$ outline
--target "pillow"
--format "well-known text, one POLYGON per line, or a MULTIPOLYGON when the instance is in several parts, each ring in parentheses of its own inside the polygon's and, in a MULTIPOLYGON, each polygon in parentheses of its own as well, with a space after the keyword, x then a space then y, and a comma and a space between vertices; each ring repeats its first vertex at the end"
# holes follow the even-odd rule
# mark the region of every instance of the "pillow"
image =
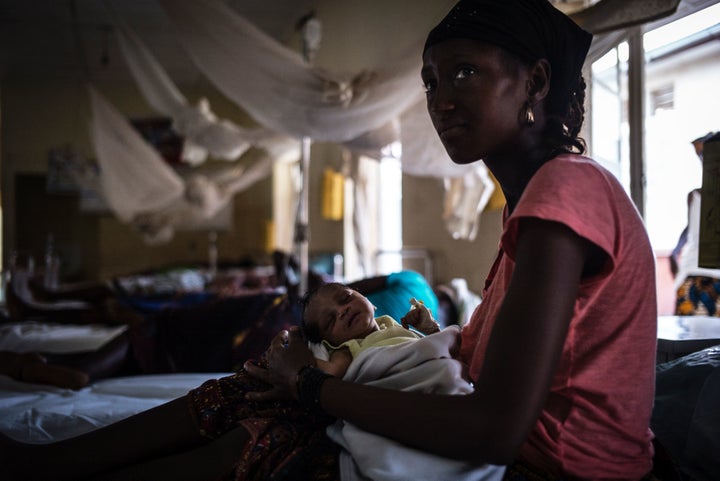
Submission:
POLYGON ((418 300, 423 302, 437 320, 439 312, 439 304, 436 294, 423 276, 415 271, 406 270, 395 273, 389 274, 383 289, 365 294, 376 308, 375 318, 386 314, 399 322, 404 315, 411 309, 410 299, 414 297, 418 300))

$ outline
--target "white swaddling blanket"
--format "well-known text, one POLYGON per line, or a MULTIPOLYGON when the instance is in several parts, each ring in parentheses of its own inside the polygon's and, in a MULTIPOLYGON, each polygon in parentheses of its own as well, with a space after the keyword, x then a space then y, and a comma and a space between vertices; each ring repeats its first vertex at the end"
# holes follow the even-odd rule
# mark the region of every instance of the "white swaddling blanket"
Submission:
MULTIPOLYGON (((458 347, 459 328, 449 327, 440 332, 417 340, 392 346, 370 348, 360 353, 352 362, 343 380, 390 389, 460 395, 472 393, 473 387, 463 376, 463 365, 450 354, 458 347)), ((407 447, 394 441, 362 430, 344 420, 339 420, 328 428, 328 436, 344 448, 340 456, 341 479, 345 481, 356 480, 391 481, 406 480, 411 481, 449 479, 456 481, 500 481, 505 471, 505 466, 475 465, 431 454, 407 447)))

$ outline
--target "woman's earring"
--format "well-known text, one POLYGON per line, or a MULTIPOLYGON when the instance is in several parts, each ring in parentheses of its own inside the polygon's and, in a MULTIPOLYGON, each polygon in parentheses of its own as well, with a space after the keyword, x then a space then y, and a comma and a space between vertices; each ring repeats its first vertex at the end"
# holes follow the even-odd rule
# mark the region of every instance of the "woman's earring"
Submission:
POLYGON ((527 101, 525 107, 524 119, 526 124, 530 127, 534 126, 535 120, 535 119, 534 115, 530 101, 527 101))

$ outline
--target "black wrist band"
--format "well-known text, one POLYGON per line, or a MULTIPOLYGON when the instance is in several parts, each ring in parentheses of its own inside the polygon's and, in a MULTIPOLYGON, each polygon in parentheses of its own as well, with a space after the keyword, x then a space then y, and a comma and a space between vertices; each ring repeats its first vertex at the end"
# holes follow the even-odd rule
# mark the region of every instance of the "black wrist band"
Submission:
POLYGON ((298 401, 300 405, 308 409, 315 410, 320 410, 320 393, 322 385, 326 379, 333 376, 326 373, 312 365, 309 365, 302 368, 298 373, 297 381, 296 388, 297 386, 298 401))

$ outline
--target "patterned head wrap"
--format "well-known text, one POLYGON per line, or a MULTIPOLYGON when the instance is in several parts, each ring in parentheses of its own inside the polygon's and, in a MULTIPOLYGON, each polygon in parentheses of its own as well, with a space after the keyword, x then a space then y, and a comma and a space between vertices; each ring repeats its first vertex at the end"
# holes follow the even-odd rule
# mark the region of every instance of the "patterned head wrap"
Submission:
POLYGON ((543 58, 549 62, 551 69, 551 88, 563 93, 572 90, 579 77, 593 36, 581 28, 568 17, 554 7, 546 0, 460 0, 441 22, 429 33, 424 49, 448 39, 475 39, 498 46, 523 59, 531 62, 543 58))

